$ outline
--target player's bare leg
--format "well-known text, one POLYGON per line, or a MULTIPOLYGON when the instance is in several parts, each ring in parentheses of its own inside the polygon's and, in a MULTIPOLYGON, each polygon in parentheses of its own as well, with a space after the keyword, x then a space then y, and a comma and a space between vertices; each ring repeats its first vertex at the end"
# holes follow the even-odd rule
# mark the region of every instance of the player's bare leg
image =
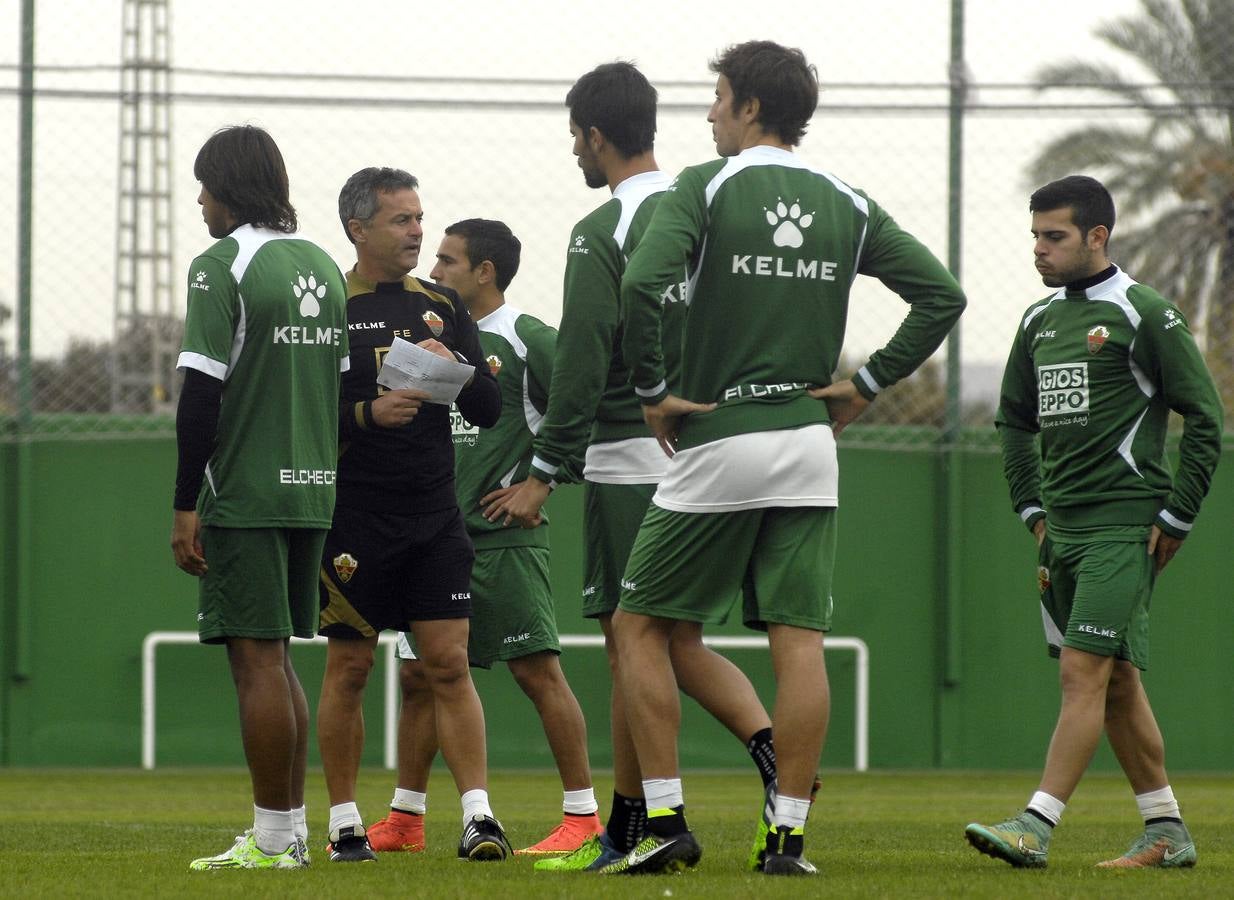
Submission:
POLYGON ((286 673, 286 641, 281 639, 228 638, 227 642, 228 658, 238 697, 243 746, 251 777, 255 806, 273 810, 292 810, 292 779, 298 740, 296 713, 286 673))
POLYGON ((464 827, 458 850, 459 858, 479 861, 506 859, 513 851, 488 802, 486 738, 483 710, 470 675, 468 653, 469 619, 463 618, 412 622, 412 630, 423 672, 433 694, 438 739, 443 756, 454 778, 463 809, 464 827))
POLYGON ((543 651, 508 661, 509 669, 519 686, 536 707, 565 790, 574 791, 591 787, 591 776, 588 757, 586 725, 581 708, 562 671, 557 653, 543 651))
POLYGON ((611 737, 613 753, 614 781, 614 792, 627 797, 642 797, 641 775, 637 753, 629 726, 620 673, 622 664, 613 623, 613 613, 600 616, 599 620, 605 639, 605 649, 612 679, 611 696, 611 737))
POLYGON ((771 720, 745 673, 730 660, 706 646, 702 640, 702 624, 680 621, 675 623, 669 640, 669 650, 675 677, 680 688, 744 743, 757 732, 772 725, 771 720))
POLYGON ((436 713, 432 690, 425 676, 422 662, 418 660, 402 660, 399 675, 402 702, 398 724, 398 787, 426 793, 432 763, 439 749, 437 736, 436 713))
POLYGON ((1039 790, 1066 803, 1078 784, 1096 750, 1104 727, 1107 690, 1115 658, 1096 655, 1065 646, 1060 654, 1060 679, 1062 691, 1062 703, 1058 720, 1050 744, 1039 790))
POLYGON ((444 757, 461 794, 473 789, 487 789, 487 767, 485 726, 482 707, 471 678, 468 663, 469 619, 449 619, 417 622, 412 623, 418 655, 434 699, 438 740, 444 757))
POLYGON ((604 830, 598 817, 588 758, 586 726, 581 708, 561 669, 558 655, 550 651, 542 651, 507 661, 509 669, 520 687, 536 707, 563 785, 563 810, 561 822, 544 838, 517 853, 536 855, 571 853, 604 830))
POLYGON ((353 640, 330 638, 328 642, 326 666, 318 709, 317 733, 329 799, 332 807, 355 801, 356 783, 363 748, 365 731, 362 703, 364 692, 373 664, 377 638, 373 637, 353 640))
POLYGON ((1169 784, 1164 761, 1165 751, 1163 738, 1143 687, 1139 670, 1126 660, 1115 660, 1106 695, 1104 725, 1112 748, 1136 795, 1160 789, 1169 784))
POLYGON ((1197 856, 1194 843, 1185 825, 1166 772, 1164 760, 1164 741, 1144 689, 1139 670, 1126 660, 1117 659, 1114 663, 1106 695, 1105 728, 1112 748, 1136 796, 1137 805, 1145 822, 1145 828, 1122 856, 1099 863, 1101 868, 1187 867, 1195 865, 1197 856))
POLYGON ((436 728, 436 714, 432 691, 423 673, 423 665, 418 659, 401 660, 399 671, 401 703, 397 727, 397 789, 389 812, 370 826, 367 831, 371 847, 375 852, 421 852, 426 848, 425 819, 428 782, 432 763, 438 751, 436 728))
POLYGON ((830 707, 829 686, 824 658, 822 632, 793 626, 771 623, 767 629, 776 684, 776 698, 772 718, 775 737, 779 788, 780 795, 798 798, 810 798, 829 721, 830 707))

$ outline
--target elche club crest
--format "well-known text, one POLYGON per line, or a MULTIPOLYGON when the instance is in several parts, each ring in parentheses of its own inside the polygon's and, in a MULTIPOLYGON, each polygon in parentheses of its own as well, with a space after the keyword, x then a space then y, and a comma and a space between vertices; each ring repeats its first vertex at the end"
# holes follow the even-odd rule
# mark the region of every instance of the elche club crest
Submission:
POLYGON ((486 361, 493 376, 496 377, 501 370, 503 365, 502 360, 495 354, 486 357, 486 361))
POLYGON ((1050 574, 1048 568, 1044 566, 1038 566, 1037 573, 1037 577, 1039 592, 1044 594, 1051 584, 1050 574))
POLYGON ((332 562, 336 572, 340 581, 345 584, 350 581, 358 566, 358 562, 355 557, 348 553, 344 552, 334 558, 332 562))
POLYGON ((1087 344, 1088 352, 1094 355, 1100 352, 1110 335, 1109 331, 1105 326, 1099 325, 1089 330, 1087 334, 1087 344))
POLYGON ((421 317, 432 333, 434 337, 440 337, 444 328, 444 322, 442 318, 432 310, 428 310, 421 317))

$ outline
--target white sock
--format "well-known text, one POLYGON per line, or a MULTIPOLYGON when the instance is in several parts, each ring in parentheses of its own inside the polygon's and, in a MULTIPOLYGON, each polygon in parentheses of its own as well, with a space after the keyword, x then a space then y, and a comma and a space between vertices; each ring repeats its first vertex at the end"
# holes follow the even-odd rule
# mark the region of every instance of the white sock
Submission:
POLYGON ((348 802, 329 807, 329 831, 331 836, 336 835, 339 829, 351 826, 363 826, 363 821, 355 802, 348 802))
POLYGON ((1053 826, 1058 824, 1065 809, 1066 803, 1042 791, 1037 791, 1032 796, 1026 808, 1037 812, 1053 826))
POLYGON ((659 809, 669 809, 684 805, 682 781, 679 777, 669 779, 644 779, 642 783, 648 812, 659 809))
POLYGON ((288 810, 272 810, 260 808, 254 805, 254 839, 259 849, 268 855, 282 854, 295 840, 292 812, 288 810))
POLYGON ((782 794, 777 794, 773 822, 774 827, 786 826, 792 829, 804 828, 811 807, 811 803, 808 797, 804 799, 788 797, 782 794))
POLYGON ((475 815, 482 815, 492 818, 493 814, 490 806, 487 790, 481 789, 474 789, 465 792, 461 796, 464 823, 470 822, 475 815))
POLYGON ((396 788, 391 803, 391 808, 403 812, 424 815, 426 810, 427 793, 396 788))
POLYGON ((563 812, 572 815, 590 815, 598 812, 598 804, 595 798, 594 788, 589 787, 585 789, 573 791, 563 791, 563 812))
POLYGON ((1136 795, 1136 803, 1143 818, 1146 822, 1152 819, 1165 818, 1176 818, 1181 820, 1181 813, 1171 787, 1168 785, 1158 790, 1136 795))
POLYGON ((292 815, 294 833, 296 840, 303 840, 307 841, 308 833, 306 806, 302 806, 296 808, 291 811, 292 815))

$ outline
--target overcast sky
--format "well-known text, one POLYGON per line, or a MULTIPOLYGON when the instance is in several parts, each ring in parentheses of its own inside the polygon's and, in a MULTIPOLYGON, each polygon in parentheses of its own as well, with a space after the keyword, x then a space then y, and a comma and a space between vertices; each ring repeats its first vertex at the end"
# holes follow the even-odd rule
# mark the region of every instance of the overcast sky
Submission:
MULTIPOLYGON (((176 91, 225 97, 179 102, 173 117, 176 279, 208 241, 196 204, 190 163, 202 141, 220 125, 246 120, 269 128, 285 151, 303 227, 347 266, 353 261, 334 212, 338 188, 350 172, 372 163, 402 166, 421 177, 428 232, 418 275, 427 276, 441 227, 477 214, 507 220, 524 241, 524 265, 510 292, 511 301, 555 324, 560 314, 560 280, 571 224, 606 198, 585 188, 572 157, 562 98, 572 80, 601 61, 633 59, 662 90, 657 157, 668 171, 713 157, 705 112, 712 95, 707 60, 730 43, 758 37, 800 46, 819 70, 824 104, 800 152, 870 194, 946 259, 946 116, 936 109, 946 101, 950 0, 842 0, 757 6, 746 2, 683 3, 471 2, 430 6, 376 2, 171 0, 172 56, 176 91), (260 79, 191 74, 191 70, 426 78, 446 81, 260 79), (233 98, 253 94, 333 98, 311 105, 233 98), (444 103, 417 107, 379 105, 409 98, 444 103)), ((68 334, 110 339, 114 282, 117 116, 115 101, 45 101, 37 108, 35 354, 57 353, 68 334)), ((1083 121, 1083 114, 975 113, 967 122, 964 283, 971 300, 964 327, 967 359, 1001 361, 1019 311, 1045 292, 1032 269, 1023 166, 1046 139, 1083 121)), ((1035 102, 1039 95, 1004 87, 1028 82, 1041 63, 1096 53, 1115 60, 1091 35, 1096 24, 1136 10, 1135 0, 1076 3, 1072 0, 968 0, 965 55, 981 104, 1035 102)), ((38 0, 36 62, 43 66, 100 66, 99 71, 39 72, 38 86, 115 91, 121 42, 120 0, 38 0)), ((849 344, 867 351, 883 341, 903 313, 898 300, 875 284, 856 293, 849 344)), ((0 0, 0 109, 15 124, 20 1, 0 0)), ((0 148, 0 207, 13 223, 16 210, 16 132, 0 148)), ((16 289, 14 228, 0 229, 0 301, 12 304, 16 289)), ((12 345, 12 322, 0 332, 12 345)))

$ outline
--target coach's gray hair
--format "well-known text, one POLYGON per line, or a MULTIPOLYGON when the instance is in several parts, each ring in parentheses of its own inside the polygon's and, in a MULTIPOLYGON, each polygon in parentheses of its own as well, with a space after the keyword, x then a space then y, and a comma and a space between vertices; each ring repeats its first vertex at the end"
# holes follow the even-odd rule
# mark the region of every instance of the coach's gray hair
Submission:
POLYGON ((419 181, 404 170, 386 167, 369 167, 356 172, 345 183, 339 194, 339 215, 345 233, 351 243, 355 243, 348 226, 349 220, 355 219, 366 223, 372 219, 380 205, 378 194, 408 189, 417 190, 419 181))

